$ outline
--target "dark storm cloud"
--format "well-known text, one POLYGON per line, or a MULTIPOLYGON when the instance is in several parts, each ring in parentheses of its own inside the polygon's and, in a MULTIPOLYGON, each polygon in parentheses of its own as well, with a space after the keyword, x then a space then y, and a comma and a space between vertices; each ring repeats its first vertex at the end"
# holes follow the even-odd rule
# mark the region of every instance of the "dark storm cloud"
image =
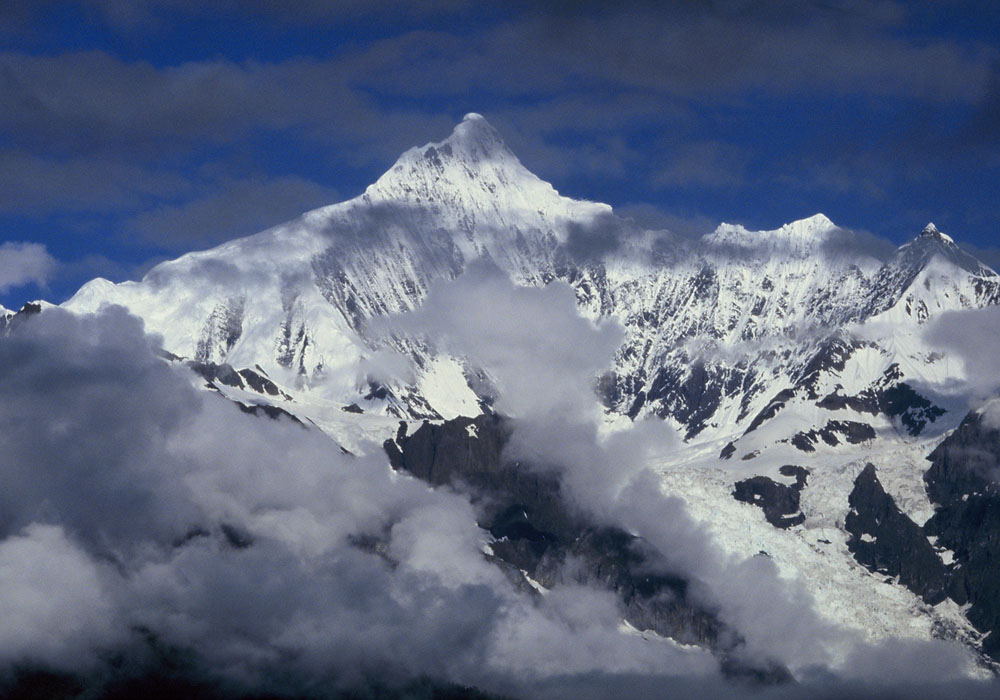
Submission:
POLYGON ((262 130, 300 129, 308 137, 323 141, 350 135, 352 144, 379 138, 390 140, 383 152, 397 154, 413 143, 417 133, 436 133, 451 121, 404 112, 384 112, 348 84, 364 66, 354 57, 324 60, 294 59, 276 63, 236 62, 223 59, 188 63, 160 68, 143 62, 127 62, 101 51, 45 57, 8 53, 0 55, 0 88, 4 107, 0 121, 23 144, 52 151, 67 150, 74 153, 124 153, 149 158, 155 155, 181 153, 208 143, 228 144, 262 130))
POLYGON ((747 149, 724 143, 710 141, 682 144, 672 152, 669 162, 663 167, 654 172, 651 183, 654 187, 661 188, 686 187, 703 187, 710 188, 737 187, 743 183, 749 159, 749 153, 747 149))
MULTIPOLYGON (((100 52, 50 57, 6 53, 0 61, 5 108, 1 120, 27 136, 104 148, 120 147, 122 135, 131 138, 130 148, 157 147, 176 139, 233 139, 253 129, 303 128, 314 134, 351 128, 354 138, 393 133, 387 122, 404 115, 410 144, 415 133, 429 133, 430 120, 380 109, 364 97, 365 88, 379 95, 460 95, 487 83, 494 95, 539 96, 572 93, 576 81, 584 80, 588 96, 597 82, 624 96, 614 103, 654 118, 659 100, 650 96, 733 95, 749 90, 896 94, 933 100, 976 101, 985 95, 992 69, 985 52, 942 42, 909 42, 880 35, 881 26, 864 21, 864 13, 792 11, 757 14, 725 7, 711 11, 637 11, 561 17, 557 27, 550 19, 525 15, 503 25, 466 36, 439 31, 415 31, 393 36, 337 57, 272 63, 204 61, 158 68, 142 63, 126 63, 100 52), (614 53, 593 49, 615 45, 614 53)), ((588 113, 607 127, 607 109, 574 110, 576 128, 594 127, 588 113)), ((526 110, 566 109, 548 100, 526 110)))
POLYGON ((375 18, 391 21, 409 20, 446 15, 472 6, 471 0, 436 0, 432 2, 380 0, 301 0, 291 3, 274 0, 218 0, 212 3, 205 3, 194 0, 83 0, 83 4, 112 28, 126 34, 153 29, 176 20, 176 16, 199 16, 239 13, 269 21, 291 24, 326 24, 375 18))
POLYGON ((584 11, 546 16, 529 13, 479 36, 462 38, 414 33, 376 44, 371 53, 383 60, 407 56, 397 73, 386 77, 382 87, 410 94, 439 94, 460 90, 489 75, 494 90, 523 95, 556 88, 571 89, 574 80, 601 81, 605 84, 691 97, 731 96, 757 90, 773 93, 896 95, 931 100, 976 102, 985 95, 992 56, 988 50, 944 41, 918 42, 899 39, 886 29, 896 29, 847 4, 785 3, 760 12, 748 3, 693 3, 684 7, 649 5, 615 11, 584 11), (446 70, 448 58, 458 51, 471 57, 457 69, 446 70))
POLYGON ((159 68, 143 62, 124 62, 100 50, 83 53, 41 57, 9 53, 0 55, 0 84, 5 108, 0 123, 16 132, 23 143, 81 151, 142 153, 187 148, 199 139, 226 141, 245 135, 251 128, 286 128, 299 122, 288 106, 288 87, 284 80, 308 68, 305 62, 282 66, 250 64, 242 65, 223 60, 159 68))

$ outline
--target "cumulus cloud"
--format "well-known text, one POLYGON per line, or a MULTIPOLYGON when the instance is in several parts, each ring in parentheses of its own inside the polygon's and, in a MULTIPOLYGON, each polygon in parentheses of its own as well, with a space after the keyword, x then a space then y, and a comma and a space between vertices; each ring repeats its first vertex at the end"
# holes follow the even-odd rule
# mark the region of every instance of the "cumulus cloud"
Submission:
POLYGON ((922 339, 930 345, 960 359, 964 366, 964 386, 960 389, 967 393, 972 404, 993 396, 1000 390, 1000 360, 995 353, 986 350, 994 347, 1000 334, 1000 307, 988 307, 980 309, 948 311, 935 316, 925 326, 922 339))
POLYGON ((703 215, 682 216, 674 212, 669 212, 658 206, 647 202, 639 202, 615 207, 616 214, 633 220, 637 225, 650 230, 668 230, 688 239, 698 238, 713 231, 719 225, 718 221, 703 215))
MULTIPOLYGON (((573 584, 555 586, 546 596, 528 596, 482 555, 490 535, 478 528, 476 507, 464 496, 391 471, 377 445, 347 456, 321 432, 286 421, 249 417, 219 395, 198 390, 187 370, 159 359, 139 320, 112 306, 96 315, 76 316, 51 308, 0 336, 0 364, 5 378, 0 413, 0 614, 15 625, 0 630, 0 664, 31 664, 86 673, 110 654, 127 661, 115 673, 145 673, 163 652, 200 678, 222 678, 231 687, 278 693, 317 692, 425 675, 525 697, 575 697, 578 687, 608 687, 623 678, 634 697, 642 697, 649 678, 659 679, 659 689, 713 688, 737 698, 737 688, 717 684, 717 662, 709 653, 621 629, 619 604, 611 592, 573 584)), ((647 468, 651 454, 674 445, 675 435, 657 420, 610 432, 600 428, 601 411, 589 384, 614 352, 620 331, 580 317, 568 287, 521 290, 490 268, 474 267, 470 274, 432 292, 425 308, 392 324, 398 330, 420 318, 435 338, 483 364, 507 396, 498 402, 522 419, 515 424, 515 448, 556 470, 575 505, 601 521, 638 533, 664 554, 663 566, 692 580, 692 592, 742 635, 747 659, 777 659, 805 672, 811 667, 858 675, 835 658, 856 658, 858 668, 892 667, 901 674, 936 653, 940 668, 955 661, 954 650, 913 645, 879 650, 886 658, 865 665, 864 646, 818 621, 810 597, 797 581, 784 580, 766 557, 726 557, 679 500, 662 495, 657 475, 647 468)))
POLYGON ((499 688, 524 669, 543 676, 562 668, 580 672, 698 668, 712 673, 714 660, 620 633, 610 594, 568 590, 547 601, 520 592, 482 553, 489 536, 476 525, 476 511, 466 498, 393 472, 378 446, 370 445, 362 455, 345 455, 321 432, 286 421, 250 417, 220 396, 199 390, 186 368, 161 361, 139 320, 112 306, 96 315, 74 316, 56 309, 46 310, 0 336, 0 367, 5 377, 0 413, 0 449, 5 457, 0 486, 0 610, 17 625, 0 632, 0 661, 79 671, 108 654, 138 655, 151 642, 198 660, 196 665, 243 687, 287 692, 368 682, 373 672, 386 681, 424 675, 499 688), (545 640, 545 664, 535 663, 539 638, 545 640))
POLYGON ((433 285, 420 309, 387 321, 390 327, 432 339, 439 347, 469 359, 474 366, 487 368, 500 388, 497 409, 502 413, 528 421, 561 415, 567 407, 594 408, 593 384, 598 374, 606 368, 622 339, 622 328, 611 320, 596 324, 578 315, 574 290, 562 283, 554 283, 542 288, 517 287, 502 271, 487 263, 474 263, 456 282, 433 285), (592 377, 581 383, 580 377, 592 377))
POLYGON ((1000 430, 1000 400, 993 400, 986 403, 983 407, 981 413, 983 425, 994 430, 1000 430))
POLYGON ((641 535, 658 553, 657 573, 679 575, 690 581, 693 595, 741 635, 740 651, 749 662, 760 663, 776 660, 798 671, 812 666, 832 667, 861 641, 821 617, 803 581, 784 579, 768 557, 743 557, 727 554, 690 515, 683 500, 663 494, 660 477, 650 468, 654 456, 668 453, 681 443, 675 431, 656 418, 614 430, 603 427, 603 412, 593 389, 597 375, 611 360, 621 338, 619 327, 598 325, 581 316, 570 289, 559 282, 538 290, 517 287, 493 268, 480 263, 454 281, 434 286, 423 307, 390 320, 389 327, 398 332, 424 333, 452 353, 461 356, 496 379, 499 395, 497 409, 515 418, 506 456, 559 476, 563 493, 573 506, 594 521, 641 535))
POLYGON ((628 222, 610 214, 597 216, 586 222, 571 221, 567 226, 567 238, 566 247, 567 251, 574 260, 584 263, 596 261, 605 255, 618 249, 621 245, 622 239, 630 233, 628 222))
POLYGON ((0 628, 0 663, 6 664, 30 662, 67 666, 94 664, 96 649, 116 641, 116 625, 109 593, 105 588, 101 567, 74 543, 59 526, 32 524, 20 532, 0 540, 0 615, 5 622, 0 628))
POLYGON ((45 246, 37 243, 19 242, 7 242, 0 245, 0 292, 5 292, 10 289, 32 283, 43 285, 47 282, 57 265, 56 261, 48 252, 45 246))
MULTIPOLYGON (((99 599, 120 634, 137 625, 152 630, 171 644, 214 655, 222 667, 278 654, 274 639, 287 640, 286 652, 306 653, 293 643, 306 620, 327 619, 324 643, 349 645, 347 638, 369 611, 387 615, 368 620, 372 649, 353 639, 350 643, 374 663, 391 644, 401 645, 414 629, 465 625, 469 635, 497 604, 496 595, 484 590, 482 605, 458 604, 448 616, 411 607, 403 591, 424 591, 423 598, 475 597, 466 584, 446 584, 425 570, 426 547, 449 541, 457 558, 466 557, 469 571, 480 571, 478 585, 503 581, 479 555, 471 509, 455 496, 431 493, 412 480, 395 478, 382 458, 349 458, 324 436, 287 422, 250 418, 221 398, 196 391, 190 380, 157 358, 137 319, 114 307, 98 316, 75 317, 52 309, 18 327, 0 341, 0 362, 5 374, 1 445, 8 465, 3 472, 3 517, 0 528, 6 561, 29 555, 36 539, 52 544, 53 557, 75 568, 45 583, 57 613, 79 601, 99 599), (383 560, 349 545, 352 536, 386 537, 399 575, 383 560), (119 572, 108 598, 92 585, 98 560, 110 561, 119 572), (76 582, 62 604, 57 596, 63 575, 76 582), (423 507, 452 514, 450 518, 420 516, 423 507), (81 543, 76 548, 63 545, 63 532, 81 543), (241 534, 231 539, 222 527, 241 534)), ((56 649, 81 653, 108 640, 78 635, 79 626, 44 607, 24 610, 39 627, 37 637, 47 637, 56 649)), ((35 577, 48 577, 56 565, 42 562, 33 569, 16 563, 4 582, 10 600, 35 577)), ((5 639, 4 659, 23 648, 18 639, 5 639)), ((397 662, 421 666, 401 648, 397 662)), ((55 661, 52 654, 35 660, 55 661)))

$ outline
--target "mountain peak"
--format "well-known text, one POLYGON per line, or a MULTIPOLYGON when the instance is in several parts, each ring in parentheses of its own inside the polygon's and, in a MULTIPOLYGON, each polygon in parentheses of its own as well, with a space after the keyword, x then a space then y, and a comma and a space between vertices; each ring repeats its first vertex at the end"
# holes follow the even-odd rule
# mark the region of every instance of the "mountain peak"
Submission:
POLYGON ((933 222, 929 222, 922 230, 918 238, 932 238, 940 240, 946 243, 954 244, 954 240, 949 236, 939 231, 933 222))
POLYGON ((982 274, 988 270, 980 261, 959 248, 951 237, 943 233, 932 223, 928 223, 916 237, 898 248, 895 258, 895 265, 916 270, 920 270, 927 266, 933 260, 937 259, 946 261, 969 273, 982 274))
POLYGON ((743 225, 723 223, 712 233, 703 237, 703 241, 713 247, 723 247, 734 246, 741 249, 752 250, 768 255, 783 252, 799 256, 809 255, 817 251, 828 238, 828 234, 838 227, 824 214, 819 213, 812 216, 785 224, 778 229, 765 231, 749 231, 743 225))
POLYGON ((817 213, 811 216, 785 224, 782 228, 791 232, 793 231, 798 233, 810 235, 837 227, 824 213, 817 213))
POLYGON ((433 144, 439 151, 443 148, 447 147, 477 161, 481 160, 514 157, 494 127, 481 115, 471 111, 463 117, 462 121, 457 124, 449 137, 439 144, 433 144))
POLYGON ((379 181, 383 182, 387 176, 392 180, 402 179, 408 181, 421 178, 422 174, 436 178, 455 167, 461 172, 479 171, 484 166, 505 171, 525 171, 516 156, 509 149, 493 126, 480 114, 470 111, 455 127, 446 139, 410 149, 403 153, 393 167, 379 181))
POLYGON ((393 166, 365 191, 367 197, 415 204, 459 202, 477 211, 514 208, 537 212, 542 201, 554 207, 559 196, 552 186, 538 178, 524 167, 517 157, 506 145, 498 132, 481 114, 467 113, 444 140, 412 148, 403 153, 393 166))

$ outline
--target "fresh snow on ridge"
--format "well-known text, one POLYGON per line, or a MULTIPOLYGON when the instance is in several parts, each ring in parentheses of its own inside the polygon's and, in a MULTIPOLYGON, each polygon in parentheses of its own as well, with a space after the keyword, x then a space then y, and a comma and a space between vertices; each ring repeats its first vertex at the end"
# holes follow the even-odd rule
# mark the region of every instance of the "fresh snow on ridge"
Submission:
POLYGON ((810 217, 786 224, 774 231, 749 231, 741 225, 724 223, 720 224, 714 232, 702 238, 709 248, 716 247, 734 246, 741 249, 748 254, 752 252, 801 256, 819 253, 821 247, 838 228, 832 221, 823 214, 819 213, 810 217))

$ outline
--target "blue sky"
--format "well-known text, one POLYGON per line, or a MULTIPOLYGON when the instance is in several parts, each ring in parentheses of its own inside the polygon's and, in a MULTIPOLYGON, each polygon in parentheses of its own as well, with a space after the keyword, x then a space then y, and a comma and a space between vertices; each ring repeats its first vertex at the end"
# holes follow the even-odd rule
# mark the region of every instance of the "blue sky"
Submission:
POLYGON ((0 302, 9 307, 40 296, 59 302, 96 274, 118 280, 136 277, 157 261, 268 227, 305 210, 355 196, 410 146, 442 139, 467 111, 483 112, 528 167, 568 195, 605 201, 642 222, 698 235, 724 220, 766 229, 821 211, 843 226, 902 243, 931 221, 992 265, 1000 262, 1000 2, 734 1, 655 3, 550 2, 440 2, 224 0, 212 4, 187 0, 5 0, 0 11, 0 302))

